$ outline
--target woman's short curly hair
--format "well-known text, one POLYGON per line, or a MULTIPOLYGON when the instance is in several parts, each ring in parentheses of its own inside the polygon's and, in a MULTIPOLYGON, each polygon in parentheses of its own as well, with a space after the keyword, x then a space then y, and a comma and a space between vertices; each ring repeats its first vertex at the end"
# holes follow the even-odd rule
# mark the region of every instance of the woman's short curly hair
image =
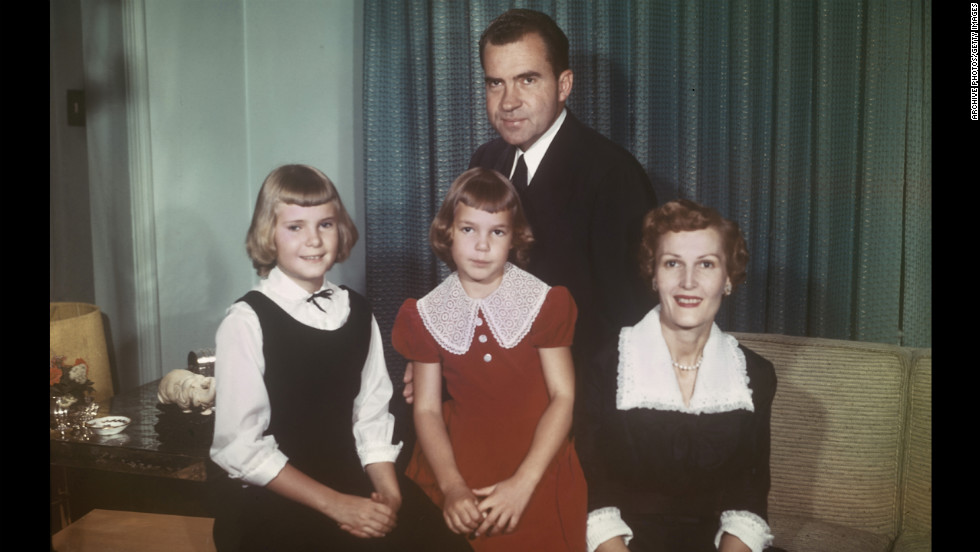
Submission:
POLYGON ((666 233, 691 231, 714 228, 722 238, 727 273, 734 288, 744 282, 747 274, 748 252, 745 240, 737 224, 733 221, 722 217, 718 211, 686 199, 678 199, 664 204, 648 213, 643 222, 640 252, 640 269, 645 279, 649 281, 653 279, 656 273, 658 249, 661 237, 666 233))
POLYGON ((335 202, 336 207, 336 221, 338 232, 338 249, 335 262, 340 263, 347 259, 358 238, 358 231, 332 182, 324 173, 312 166, 296 164, 288 164, 274 169, 265 179, 259 192, 246 240, 246 250, 259 276, 264 277, 277 265, 277 251, 275 243, 276 209, 280 203, 309 207, 335 202))
POLYGON ((524 214, 517 191, 505 176, 494 170, 476 167, 461 174, 452 184, 436 216, 430 225, 429 240, 434 253, 454 271, 457 267, 452 257, 452 231, 457 206, 461 204, 490 213, 506 211, 510 214, 511 233, 512 237, 509 261, 522 268, 526 267, 529 259, 533 236, 530 226, 524 214))

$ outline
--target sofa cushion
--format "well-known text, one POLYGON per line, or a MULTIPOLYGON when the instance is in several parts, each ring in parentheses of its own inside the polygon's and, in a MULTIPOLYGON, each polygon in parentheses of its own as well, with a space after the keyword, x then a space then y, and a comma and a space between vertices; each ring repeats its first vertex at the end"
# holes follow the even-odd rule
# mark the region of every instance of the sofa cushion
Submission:
POLYGON ((911 532, 903 532, 899 538, 891 552, 932 552, 932 534, 931 529, 927 533, 911 532))
POLYGON ((775 545, 789 552, 885 552, 891 550, 891 539, 886 536, 837 524, 828 523, 811 518, 771 512, 769 521, 771 530, 775 536, 775 545))
POLYGON ((898 533, 901 469, 910 353, 904 348, 883 344, 765 334, 732 333, 740 342, 774 363, 778 382, 772 416, 770 519, 773 523, 774 545, 796 552, 807 549, 803 544, 814 541, 814 550, 850 550, 825 543, 835 535, 842 541, 862 542, 855 550, 888 550, 898 533))
POLYGON ((931 467, 932 452, 931 443, 932 384, 931 377, 932 360, 931 349, 917 351, 911 372, 910 395, 907 431, 906 466, 902 481, 903 523, 899 540, 901 546, 895 549, 909 550, 930 549, 913 547, 913 542, 928 542, 931 537, 931 506, 932 490, 931 467))

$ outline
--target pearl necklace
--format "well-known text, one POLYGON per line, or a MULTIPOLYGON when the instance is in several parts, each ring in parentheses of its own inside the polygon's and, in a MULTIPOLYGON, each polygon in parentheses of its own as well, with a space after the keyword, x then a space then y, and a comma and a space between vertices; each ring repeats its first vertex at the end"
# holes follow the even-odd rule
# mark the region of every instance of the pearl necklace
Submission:
POLYGON ((672 365, 677 368, 683 371, 689 371, 698 370, 702 364, 703 358, 703 353, 697 361, 693 366, 684 365, 672 360, 672 365))

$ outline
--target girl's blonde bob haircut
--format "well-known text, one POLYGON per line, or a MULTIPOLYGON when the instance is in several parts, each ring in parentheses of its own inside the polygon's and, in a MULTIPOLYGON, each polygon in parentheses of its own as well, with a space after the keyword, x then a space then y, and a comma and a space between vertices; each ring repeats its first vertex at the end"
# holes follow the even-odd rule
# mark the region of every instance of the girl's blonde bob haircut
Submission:
POLYGON ((275 243, 276 209, 279 203, 309 207, 335 202, 336 208, 336 223, 338 231, 338 249, 335 262, 340 263, 347 259, 359 236, 357 229, 345 208, 338 193, 331 180, 318 169, 308 165, 290 164, 275 168, 265 179, 259 192, 246 240, 246 251, 260 277, 266 277, 277 262, 277 251, 275 243))
POLYGON ((530 226, 524 214, 517 191, 506 177, 494 170, 477 167, 462 173, 452 184, 436 216, 430 226, 429 237, 430 244, 437 257, 455 271, 457 267, 452 257, 452 243, 453 225, 457 206, 461 204, 490 213, 506 211, 510 214, 511 236, 511 250, 509 254, 509 261, 524 269, 529 260, 533 236, 530 226))
POLYGON ((655 277, 658 259, 660 240, 666 233, 694 231, 712 228, 721 236, 727 274, 734 288, 746 280, 749 255, 745 240, 737 224, 733 221, 725 218, 716 210, 686 199, 678 199, 664 204, 650 211, 645 217, 642 230, 642 239, 639 256, 641 273, 649 281, 655 277))

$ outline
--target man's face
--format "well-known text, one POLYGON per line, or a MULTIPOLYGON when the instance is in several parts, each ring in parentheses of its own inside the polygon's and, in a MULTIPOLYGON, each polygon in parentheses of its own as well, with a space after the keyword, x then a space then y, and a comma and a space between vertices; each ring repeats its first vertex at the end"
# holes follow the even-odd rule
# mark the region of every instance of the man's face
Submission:
POLYGON ((571 90, 572 84, 572 70, 565 70, 556 78, 548 58, 544 40, 537 33, 531 33, 512 43, 501 45, 487 44, 484 49, 484 64, 487 112, 490 123, 505 141, 526 151, 532 145, 546 132, 558 117, 571 90))

